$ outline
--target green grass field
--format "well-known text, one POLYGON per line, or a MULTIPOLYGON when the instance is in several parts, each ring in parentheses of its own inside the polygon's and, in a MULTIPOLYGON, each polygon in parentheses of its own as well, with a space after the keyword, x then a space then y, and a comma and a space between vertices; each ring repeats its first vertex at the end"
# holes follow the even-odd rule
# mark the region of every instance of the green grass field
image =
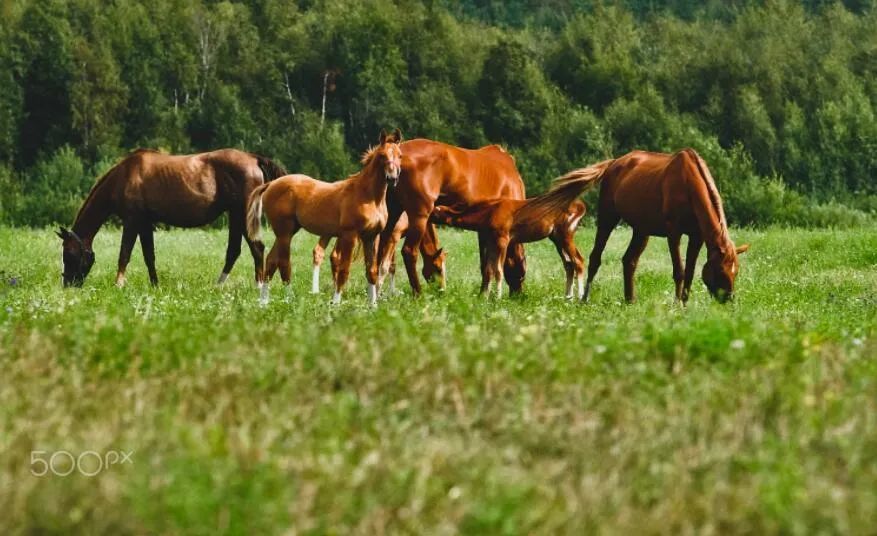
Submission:
MULTIPOLYGON (((674 305, 666 241, 653 239, 639 266, 637 305, 622 305, 620 257, 630 234, 622 228, 611 239, 590 306, 564 301, 562 267, 549 242, 529 246, 526 296, 485 302, 475 295, 479 280, 474 235, 445 231, 440 235, 449 254, 449 286, 413 301, 403 280, 404 294, 382 301, 377 311, 367 308, 362 265, 355 266, 343 305, 331 307, 328 262, 323 271, 324 294, 309 295, 312 237, 302 234, 295 239, 293 292, 285 294, 275 279, 271 304, 259 308, 248 254, 243 254, 225 288, 212 285, 224 260, 224 231, 160 231, 155 238, 161 288, 149 288, 138 245, 125 290, 113 287, 119 230, 104 230, 95 244, 97 263, 83 289, 62 290, 59 280, 60 241, 48 230, 0 229, 0 533, 19 533, 421 533, 874 533, 877 513, 877 228, 842 230, 734 230, 732 237, 753 247, 743 258, 736 303, 724 306, 713 303, 698 279, 688 308, 674 305), (56 453, 130 451, 130 462, 97 469, 94 456, 74 468, 64 454, 55 460, 56 475, 33 476, 44 467, 31 458, 46 459, 56 453)), ((593 228, 584 228, 577 239, 586 255, 593 240, 593 228)))

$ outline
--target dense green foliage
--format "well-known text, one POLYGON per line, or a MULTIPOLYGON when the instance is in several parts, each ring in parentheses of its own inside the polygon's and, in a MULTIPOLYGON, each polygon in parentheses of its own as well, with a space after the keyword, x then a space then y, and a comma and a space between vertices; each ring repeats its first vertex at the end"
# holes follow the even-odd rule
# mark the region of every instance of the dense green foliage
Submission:
POLYGON ((0 8, 0 221, 29 224, 71 221, 76 203, 97 175, 128 150, 144 145, 181 153, 230 146, 261 152, 300 172, 334 180, 355 169, 356 154, 366 148, 381 127, 400 127, 408 137, 423 136, 472 147, 490 143, 505 144, 515 155, 531 191, 541 191, 559 173, 635 148, 668 151, 691 145, 703 153, 727 199, 729 218, 740 225, 777 222, 810 225, 844 225, 858 222, 877 207, 877 14, 872 0, 822 1, 566 0, 497 2, 314 0, 193 1, 8 0, 0 8))
MULTIPOLYGON (((447 290, 412 300, 408 292, 367 309, 363 265, 354 265, 349 291, 340 307, 330 306, 328 265, 324 267, 322 296, 309 295, 311 235, 302 234, 293 243, 293 294, 287 297, 276 282, 270 305, 259 308, 249 260, 243 257, 224 288, 213 285, 222 263, 226 232, 203 230, 159 232, 156 238, 161 287, 150 289, 139 250, 131 262, 127 289, 113 287, 119 232, 101 232, 95 243, 98 263, 83 289, 63 290, 59 282, 58 243, 49 230, 0 229, 0 257, 0 534, 586 534, 871 534, 877 517, 877 235, 873 227, 844 230, 731 230, 734 240, 754 245, 742 258, 737 301, 724 307, 713 302, 698 280, 688 308, 673 305, 671 270, 664 240, 654 240, 639 263, 639 303, 623 306, 620 258, 630 234, 622 229, 611 238, 590 306, 562 300, 563 274, 558 256, 547 240, 530 246, 528 285, 523 299, 479 300, 476 237, 471 233, 441 232, 452 276, 447 290), (95 476, 32 476, 31 451, 105 452, 116 449, 133 452, 130 464, 112 466, 95 476)), ((592 227, 579 232, 580 247, 592 243, 592 227)), ((56 471, 66 473, 70 461, 60 456, 56 471)))

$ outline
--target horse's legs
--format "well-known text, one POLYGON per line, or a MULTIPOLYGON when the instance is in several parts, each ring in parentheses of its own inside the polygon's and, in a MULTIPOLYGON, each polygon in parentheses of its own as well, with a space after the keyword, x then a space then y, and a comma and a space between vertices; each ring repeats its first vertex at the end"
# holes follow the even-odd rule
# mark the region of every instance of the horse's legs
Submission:
POLYGON ((312 294, 319 294, 319 278, 320 268, 324 258, 325 250, 328 246, 332 236, 324 236, 319 239, 313 250, 313 263, 312 286, 312 294))
POLYGON ((505 273, 506 280, 509 286, 510 294, 514 295, 522 292, 526 271, 526 258, 523 243, 511 243, 508 249, 508 254, 505 258, 503 269, 505 273))
MULTIPOLYGON (((496 253, 494 265, 493 267, 496 284, 496 293, 498 299, 502 297, 502 292, 504 269, 509 247, 509 238, 506 234, 497 238, 496 243, 496 253)), ((511 287, 510 285, 510 294, 512 294, 511 287)))
POLYGON ((118 268, 116 280, 117 287, 123 287, 126 282, 125 272, 136 240, 139 229, 139 225, 133 222, 128 222, 123 225, 122 236, 118 264, 118 268))
POLYGON ((587 281, 582 299, 586 303, 589 299, 592 282, 598 271, 601 264, 601 258, 609 237, 621 218, 615 215, 602 217, 607 211, 601 211, 598 216, 598 226, 594 244, 589 257, 587 281))
POLYGON ((239 257, 241 252, 241 243, 245 228, 244 213, 233 210, 229 210, 228 240, 225 263, 221 273, 217 280, 217 284, 223 284, 227 278, 236 261, 239 257))
POLYGON ((290 253, 290 243, 292 238, 298 229, 295 223, 289 222, 282 225, 272 225, 275 235, 275 241, 268 255, 265 270, 265 276, 260 284, 261 291, 261 295, 260 299, 262 303, 267 303, 268 299, 268 285, 275 272, 279 269, 284 284, 289 284, 291 278, 290 253))
POLYGON ((584 291, 583 270, 584 264, 582 255, 578 251, 574 243, 573 237, 570 233, 556 234, 552 233, 549 237, 554 244, 561 258, 566 274, 566 299, 573 299, 573 285, 574 279, 578 279, 578 298, 581 299, 584 291))
POLYGON ((634 274, 640 257, 648 242, 649 236, 650 235, 634 230, 631 241, 622 259, 624 279, 624 288, 625 300, 629 303, 635 302, 634 274))
POLYGON ((491 268, 489 264, 489 246, 490 240, 488 233, 482 231, 478 231, 478 237, 479 255, 480 267, 482 275, 482 283, 480 291, 480 294, 484 296, 489 292, 489 285, 491 278, 491 268))
POLYGON ((413 214, 409 213, 409 226, 404 245, 402 249, 402 254, 410 284, 414 295, 419 296, 422 290, 417 270, 417 264, 420 244, 427 225, 428 215, 413 214))
POLYGON ((378 288, 380 289, 387 274, 391 263, 395 266, 395 248, 397 243, 397 239, 395 233, 395 228, 403 212, 400 206, 394 204, 391 206, 388 202, 388 218, 386 224, 379 237, 378 257, 377 259, 379 267, 378 288))
POLYGON ((243 232, 243 237, 247 244, 254 260, 255 279, 258 285, 264 279, 264 262, 265 248, 264 243, 260 240, 251 240, 247 234, 243 232))
POLYGON ((332 274, 333 287, 334 289, 334 284, 337 280, 340 260, 340 253, 337 241, 336 240, 336 244, 332 251, 330 255, 330 263, 332 274))
POLYGON ((379 263, 378 281, 377 283, 379 292, 382 287, 384 279, 389 276, 389 294, 393 295, 395 291, 396 253, 395 249, 398 241, 397 235, 395 233, 385 243, 382 236, 379 241, 379 247, 377 255, 377 260, 379 263), (386 253, 382 258, 380 254, 380 248, 386 244, 387 249, 386 253))
POLYGON ((668 233, 667 239, 673 270, 673 278, 675 286, 675 297, 676 301, 682 301, 683 283, 684 271, 680 251, 681 236, 672 226, 668 233))
POLYGON ((703 241, 699 233, 694 233, 689 235, 684 272, 684 284, 682 294, 682 298, 683 303, 687 303, 690 293, 691 286, 693 281, 697 259, 701 249, 703 241))
POLYGON ((379 242, 378 235, 361 235, 360 239, 362 243, 366 273, 366 278, 368 282, 368 297, 369 305, 376 306, 377 302, 378 267, 377 258, 379 242))
POLYGON ((146 222, 141 227, 139 232, 141 247, 145 263, 147 267, 150 281, 153 286, 158 286, 158 281, 155 265, 154 242, 154 233, 152 223, 146 222))
POLYGON ((335 291, 332 301, 333 304, 339 304, 341 300, 341 296, 343 288, 349 278, 349 274, 355 240, 355 235, 346 234, 338 237, 336 244, 336 248, 339 253, 337 274, 335 284, 335 291))

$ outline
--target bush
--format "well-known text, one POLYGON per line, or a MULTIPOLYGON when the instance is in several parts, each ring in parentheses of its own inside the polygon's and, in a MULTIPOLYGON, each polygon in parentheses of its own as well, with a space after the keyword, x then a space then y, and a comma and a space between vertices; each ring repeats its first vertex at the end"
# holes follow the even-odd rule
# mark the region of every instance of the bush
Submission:
POLYGON ((94 182, 92 175, 87 171, 82 161, 71 147, 63 146, 48 159, 39 161, 27 175, 27 181, 24 185, 24 201, 19 216, 19 221, 28 225, 44 225, 58 223, 69 225, 73 220, 81 204, 94 182))

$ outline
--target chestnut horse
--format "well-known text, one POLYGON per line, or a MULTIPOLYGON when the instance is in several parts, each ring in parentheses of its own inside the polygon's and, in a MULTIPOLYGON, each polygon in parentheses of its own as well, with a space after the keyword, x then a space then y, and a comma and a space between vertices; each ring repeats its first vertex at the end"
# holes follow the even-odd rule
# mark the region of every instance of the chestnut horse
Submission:
POLYGON ((721 198, 706 163, 693 149, 684 149, 674 154, 634 151, 614 160, 609 160, 568 173, 555 181, 551 191, 560 205, 577 196, 587 188, 600 182, 596 240, 589 260, 588 277, 583 300, 588 301, 592 282, 600 266, 602 253, 611 233, 620 221, 626 222, 633 229, 633 237, 623 257, 624 291, 626 302, 635 302, 634 275, 638 261, 651 235, 667 237, 672 264, 676 299, 684 304, 688 300, 698 255, 703 245, 707 247, 707 261, 703 268, 702 278, 709 292, 721 303, 733 297, 734 283, 739 271, 738 254, 745 252, 749 246, 735 247, 729 235, 721 198), (682 234, 689 236, 686 261, 683 265, 679 249, 682 234))
POLYGON ((288 175, 254 190, 250 197, 247 221, 248 238, 260 244, 261 216, 263 208, 276 237, 275 242, 269 254, 266 268, 260 279, 262 303, 268 300, 268 283, 278 268, 284 284, 288 284, 291 278, 290 245, 292 237, 302 228, 321 237, 338 237, 338 255, 333 303, 340 303, 343 288, 347 281, 354 247, 357 240, 362 244, 365 260, 369 303, 375 306, 377 299, 377 281, 378 273, 377 254, 378 238, 387 221, 386 193, 389 182, 399 181, 402 153, 400 148, 401 134, 398 130, 392 135, 381 132, 379 145, 369 150, 362 159, 363 169, 344 180, 333 183, 322 182, 304 175, 288 175))
MULTIPOLYGON (((231 149, 191 155, 169 155, 146 149, 138 149, 127 156, 98 180, 80 209, 71 230, 62 227, 57 234, 63 241, 63 282, 65 286, 81 286, 94 263, 93 239, 106 220, 115 215, 120 218, 123 226, 116 284, 122 286, 126 283, 125 273, 135 241, 139 235, 151 283, 157 286, 158 280, 155 265, 153 227, 156 222, 179 227, 195 227, 209 224, 226 211, 229 216, 229 238, 224 266, 218 282, 224 282, 240 254, 245 225, 246 202, 251 191, 261 184, 287 173, 266 157, 231 149)), ((246 239, 255 263, 256 274, 261 273, 262 251, 252 241, 246 239)))
MULTIPOLYGON (((401 178, 397 186, 388 192, 387 201, 389 216, 387 226, 382 234, 379 255, 381 266, 388 265, 385 261, 390 252, 391 236, 403 211, 408 215, 409 224, 402 253, 410 284, 415 295, 420 295, 421 286, 417 273, 418 251, 428 230, 428 220, 437 201, 444 205, 465 206, 489 199, 502 198, 525 199, 525 188, 512 157, 500 147, 494 145, 475 150, 464 149, 425 139, 415 139, 401 144, 403 152, 401 178)), ((512 242, 505 266, 505 277, 512 292, 521 291, 526 268, 523 246, 512 242)), ((425 254, 424 276, 428 280, 437 274, 444 288, 444 254, 435 239, 429 254, 425 254)), ((479 250, 484 264, 484 237, 479 236, 479 250)))
POLYGON ((509 243, 527 243, 549 238, 554 244, 561 258, 566 274, 566 298, 573 298, 573 280, 577 279, 579 299, 583 296, 584 280, 584 260, 574 244, 575 231, 586 209, 583 201, 574 198, 566 208, 556 206, 542 207, 543 196, 525 200, 498 199, 476 203, 462 210, 445 206, 436 206, 431 216, 432 221, 476 231, 486 238, 486 258, 482 268, 482 295, 489 295, 490 281, 495 279, 497 296, 501 297, 502 271, 509 243))

